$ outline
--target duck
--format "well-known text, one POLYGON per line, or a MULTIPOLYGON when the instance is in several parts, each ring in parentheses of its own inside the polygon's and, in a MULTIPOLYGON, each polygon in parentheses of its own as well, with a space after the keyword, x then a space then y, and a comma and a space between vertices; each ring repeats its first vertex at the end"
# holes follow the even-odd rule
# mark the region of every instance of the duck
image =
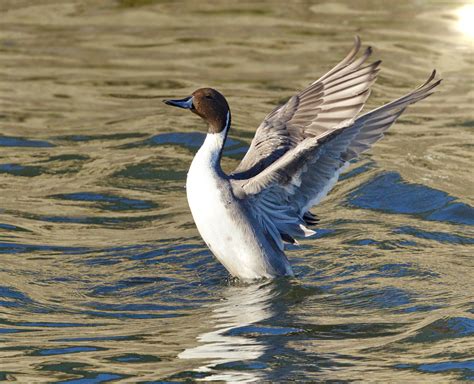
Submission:
POLYGON ((436 70, 418 88, 399 98, 364 114, 360 113, 369 96, 380 68, 381 60, 367 63, 372 54, 370 45, 361 53, 361 39, 356 35, 353 47, 345 58, 324 75, 271 111, 258 127, 248 150, 235 170, 227 175, 221 168, 222 153, 232 122, 230 107, 225 97, 214 88, 200 88, 185 98, 163 100, 167 105, 188 110, 200 117, 207 123, 207 133, 203 143, 193 158, 186 178, 186 194, 193 219, 202 238, 212 253, 232 277, 242 280, 271 279, 283 276, 295 276, 285 252, 285 244, 298 244, 297 239, 314 235, 319 218, 311 212, 311 208, 319 203, 335 185, 341 172, 372 146, 409 106, 430 96, 442 80, 435 80, 436 70))

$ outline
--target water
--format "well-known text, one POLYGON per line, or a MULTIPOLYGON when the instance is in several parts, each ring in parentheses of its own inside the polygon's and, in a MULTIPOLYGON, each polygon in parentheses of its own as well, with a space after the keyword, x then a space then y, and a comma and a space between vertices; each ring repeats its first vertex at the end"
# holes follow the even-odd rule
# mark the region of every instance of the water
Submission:
POLYGON ((464 1, 404 1, 387 3, 371 1, 285 2, 196 2, 120 0, 99 2, 73 1, 2 1, 0 18, 0 380, 60 383, 222 381, 353 381, 443 382, 474 378, 473 237, 473 38, 459 28, 458 13, 464 1), (235 122, 224 160, 224 169, 236 167, 261 119, 273 106, 321 75, 346 54, 356 33, 375 48, 375 58, 384 59, 383 69, 368 105, 375 107, 420 85, 435 66, 444 80, 438 93, 408 111, 377 146, 349 169, 331 195, 315 211, 321 218, 317 236, 288 251, 297 278, 248 285, 229 283, 224 269, 215 261, 199 237, 187 207, 184 188, 187 167, 203 139, 204 126, 195 116, 165 106, 160 99, 185 96, 200 86, 215 86, 229 98, 235 122))

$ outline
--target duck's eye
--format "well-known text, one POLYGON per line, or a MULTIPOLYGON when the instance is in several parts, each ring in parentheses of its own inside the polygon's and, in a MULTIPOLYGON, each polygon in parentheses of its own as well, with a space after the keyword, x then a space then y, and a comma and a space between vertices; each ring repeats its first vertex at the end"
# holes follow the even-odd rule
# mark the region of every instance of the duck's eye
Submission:
POLYGON ((210 99, 212 99, 212 96, 210 95, 206 95, 205 98, 210 99))

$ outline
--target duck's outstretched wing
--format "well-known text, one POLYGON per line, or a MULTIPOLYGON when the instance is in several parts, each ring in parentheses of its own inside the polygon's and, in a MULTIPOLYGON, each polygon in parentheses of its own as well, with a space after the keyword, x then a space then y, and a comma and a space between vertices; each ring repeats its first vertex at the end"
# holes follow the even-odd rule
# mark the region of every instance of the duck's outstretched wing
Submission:
POLYGON ((319 202, 335 184, 343 167, 382 137, 384 132, 388 129, 408 106, 429 96, 441 80, 433 81, 436 72, 434 71, 425 83, 410 93, 392 102, 359 117, 354 123, 347 127, 337 128, 306 139, 282 156, 259 174, 247 180, 232 180, 235 190, 251 201, 253 211, 262 224, 280 247, 284 247, 282 241, 294 242, 294 237, 308 236, 314 232, 306 228, 306 217, 308 209, 319 202))
POLYGON ((350 125, 355 117, 361 110, 370 93, 369 89, 375 80, 380 61, 364 66, 372 51, 370 47, 357 59, 361 45, 360 39, 356 36, 354 46, 347 56, 330 71, 299 93, 291 97, 288 102, 272 111, 264 120, 258 128, 248 151, 237 168, 229 177, 236 179, 247 179, 256 175, 297 145, 307 138, 319 136, 335 128, 350 125))

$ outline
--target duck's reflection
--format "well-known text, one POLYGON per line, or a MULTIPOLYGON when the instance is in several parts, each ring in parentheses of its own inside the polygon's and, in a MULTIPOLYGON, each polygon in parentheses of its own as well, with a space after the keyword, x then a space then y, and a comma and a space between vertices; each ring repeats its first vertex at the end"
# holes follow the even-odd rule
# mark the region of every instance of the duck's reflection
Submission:
POLYGON ((275 316, 275 310, 271 308, 275 298, 281 293, 281 288, 274 283, 267 282, 262 284, 228 286, 223 294, 223 299, 209 307, 209 318, 213 330, 199 335, 197 339, 200 344, 196 347, 187 349, 178 355, 180 359, 204 359, 206 364, 196 369, 196 371, 209 373, 203 380, 211 381, 218 380, 236 382, 246 382, 257 381, 262 378, 259 369, 248 369, 250 362, 262 356, 269 347, 264 338, 256 338, 245 335, 251 332, 254 334, 260 332, 255 324, 275 316), (239 370, 236 366, 243 366, 247 368, 239 370))

